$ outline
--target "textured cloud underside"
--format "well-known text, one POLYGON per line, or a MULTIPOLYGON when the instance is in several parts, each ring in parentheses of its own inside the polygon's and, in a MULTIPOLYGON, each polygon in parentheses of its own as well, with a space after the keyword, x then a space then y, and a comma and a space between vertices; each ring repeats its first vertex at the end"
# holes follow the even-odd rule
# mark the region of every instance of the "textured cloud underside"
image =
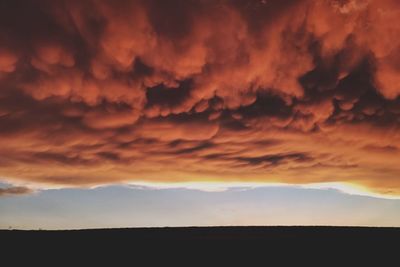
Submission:
POLYGON ((0 175, 6 182, 62 186, 92 186, 111 183, 136 182, 197 182, 201 181, 285 183, 294 184, 319 183, 350 183, 381 194, 400 195, 400 51, 400 3, 395 0, 334 0, 309 1, 305 0, 225 1, 155 1, 58 1, 11 0, 0 2, 0 175))

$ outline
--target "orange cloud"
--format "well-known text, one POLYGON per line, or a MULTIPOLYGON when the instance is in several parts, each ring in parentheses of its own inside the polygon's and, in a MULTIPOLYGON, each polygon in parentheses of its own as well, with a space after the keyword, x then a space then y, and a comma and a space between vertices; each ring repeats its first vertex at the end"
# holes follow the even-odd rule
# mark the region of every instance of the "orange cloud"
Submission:
POLYGON ((34 192, 30 189, 25 187, 8 187, 6 188, 0 188, 0 197, 3 196, 21 195, 28 194, 34 192))
POLYGON ((0 50, 0 72, 4 72, 9 73, 14 71, 15 70, 18 59, 17 55, 10 51, 5 50, 7 49, 4 49, 0 50))
POLYGON ((224 182, 280 182, 294 184, 321 183, 327 182, 353 184, 378 193, 400 195, 400 134, 400 88, 398 80, 400 66, 398 18, 400 7, 396 0, 250 1, 162 1, 156 0, 96 1, 36 1, 8 1, 0 10, 0 174, 6 182, 25 183, 38 187, 59 186, 93 186, 110 183, 219 181, 224 182))

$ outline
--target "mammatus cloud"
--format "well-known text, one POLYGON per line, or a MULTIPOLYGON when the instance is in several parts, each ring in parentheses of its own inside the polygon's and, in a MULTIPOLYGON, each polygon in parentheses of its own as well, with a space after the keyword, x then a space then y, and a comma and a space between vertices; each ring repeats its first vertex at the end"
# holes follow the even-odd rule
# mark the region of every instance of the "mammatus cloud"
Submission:
POLYGON ((400 189, 400 27, 398 23, 400 4, 395 0, 269 0, 141 1, 89 1, 6 0, 0 2, 0 173, 9 182, 21 182, 44 186, 92 186, 119 182, 242 182, 303 184, 314 183, 341 183, 352 184, 380 194, 400 195, 400 189))
POLYGON ((0 197, 3 196, 20 195, 29 194, 33 192, 34 191, 26 187, 8 187, 6 188, 0 188, 0 197))

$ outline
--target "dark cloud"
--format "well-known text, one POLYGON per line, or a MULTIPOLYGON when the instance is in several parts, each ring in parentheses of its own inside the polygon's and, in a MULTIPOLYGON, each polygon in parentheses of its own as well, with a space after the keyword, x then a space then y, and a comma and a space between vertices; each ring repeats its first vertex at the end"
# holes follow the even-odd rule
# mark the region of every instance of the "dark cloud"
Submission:
POLYGON ((321 1, 301 0, 238 1, 234 0, 146 1, 136 0, 114 1, 106 0, 94 1, 2 0, 0 7, 0 174, 7 181, 21 181, 47 185, 82 186, 116 182, 153 181, 195 181, 199 180, 275 182, 302 183, 336 182, 351 183, 379 192, 400 192, 399 172, 400 78, 399 25, 400 6, 396 0, 325 0, 321 1))
MULTIPOLYGON (((180 82, 178 87, 174 88, 169 88, 163 85, 156 85, 158 86, 148 88, 146 92, 147 102, 147 106, 146 111, 148 116, 152 117, 163 116, 173 113, 175 108, 178 108, 189 98, 192 85, 192 81, 189 80, 180 82)), ((179 114, 183 111, 178 110, 179 114)))
POLYGON ((174 151, 173 154, 190 154, 201 150, 205 150, 214 146, 213 145, 211 142, 203 142, 199 144, 195 144, 194 146, 185 147, 181 148, 180 141, 178 140, 170 143, 171 146, 174 147, 178 147, 178 150, 174 151))
POLYGON ((299 153, 294 153, 290 154, 279 154, 267 155, 256 157, 239 157, 235 158, 236 160, 240 162, 244 162, 253 165, 258 165, 263 164, 275 166, 274 165, 286 164, 290 163, 287 161, 296 161, 301 162, 312 161, 313 159, 305 154, 299 153))

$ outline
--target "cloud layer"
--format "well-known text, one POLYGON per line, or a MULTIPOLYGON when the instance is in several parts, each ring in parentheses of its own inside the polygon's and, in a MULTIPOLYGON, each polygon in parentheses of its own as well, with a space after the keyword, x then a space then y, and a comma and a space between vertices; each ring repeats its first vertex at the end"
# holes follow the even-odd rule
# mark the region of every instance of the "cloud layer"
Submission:
POLYGON ((93 1, 7 0, 0 2, 0 177, 9 182, 18 182, 47 186, 89 186, 120 182, 187 182, 206 181, 279 182, 296 184, 334 182, 350 183, 381 194, 400 195, 400 27, 398 23, 400 4, 395 0, 276 0, 250 1, 205 0, 93 1))
POLYGON ((19 195, 29 194, 33 192, 34 191, 30 189, 25 187, 9 187, 5 188, 0 188, 0 197, 2 196, 19 195))

